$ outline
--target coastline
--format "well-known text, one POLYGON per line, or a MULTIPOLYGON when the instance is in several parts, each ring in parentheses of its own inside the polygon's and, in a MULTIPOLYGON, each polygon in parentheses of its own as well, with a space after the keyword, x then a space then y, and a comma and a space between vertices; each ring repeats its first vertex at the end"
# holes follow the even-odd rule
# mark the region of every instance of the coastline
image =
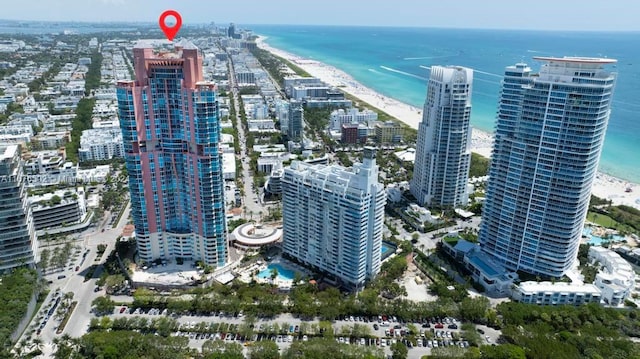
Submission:
MULTIPOLYGON (((256 43, 259 48, 268 51, 293 63, 311 75, 320 79, 329 85, 334 86, 380 110, 385 112, 412 128, 417 130, 422 117, 422 110, 413 106, 383 95, 361 84, 350 75, 343 71, 327 64, 314 60, 305 58, 271 46, 266 41, 266 36, 258 36, 256 43)), ((611 200, 613 205, 625 205, 640 209, 640 184, 630 182, 598 171, 593 183, 592 194, 603 199, 611 200), (628 188, 632 192, 627 192, 628 188)), ((472 128, 471 151, 490 159, 493 145, 493 134, 474 128, 472 128)))

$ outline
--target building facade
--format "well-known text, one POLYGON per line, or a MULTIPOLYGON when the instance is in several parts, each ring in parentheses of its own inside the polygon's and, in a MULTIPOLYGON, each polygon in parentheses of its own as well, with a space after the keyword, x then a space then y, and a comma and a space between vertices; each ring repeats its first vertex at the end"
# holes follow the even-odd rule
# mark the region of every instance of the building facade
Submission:
POLYGON ((398 143, 402 142, 404 135, 405 129, 400 124, 390 121, 382 123, 376 123, 374 128, 375 130, 375 139, 378 144, 385 144, 398 143))
POLYGON ((609 118, 612 95, 616 78, 615 74, 605 69, 605 65, 612 64, 617 60, 607 59, 567 57, 563 58, 537 57, 543 64, 539 74, 534 75, 525 63, 506 67, 499 107, 494 146, 479 238, 483 251, 510 270, 521 270, 530 274, 556 278, 562 277, 575 262, 605 133, 609 118))
POLYGON ((467 205, 467 186, 471 155, 471 130, 470 123, 473 70, 456 66, 432 66, 428 85, 427 96, 423 110, 423 119, 419 125, 415 164, 410 189, 419 204, 426 206, 441 207, 453 207, 467 205))
POLYGON ((368 123, 372 121, 376 121, 378 118, 378 113, 367 109, 361 111, 357 108, 353 108, 345 111, 344 109, 340 109, 332 111, 330 117, 330 129, 335 131, 339 131, 343 125, 358 123, 368 123))
POLYGON ((288 129, 287 133, 289 140, 294 141, 301 141, 303 136, 304 124, 304 110, 301 102, 291 101, 289 105, 288 122, 288 129))
POLYGON ((529 304, 546 305, 580 305, 590 303, 601 303, 601 292, 594 284, 584 284, 580 285, 561 282, 543 282, 527 281, 519 284, 512 289, 512 299, 515 301, 529 304))
POLYGON ((375 150, 367 147, 364 152, 363 164, 356 164, 351 170, 340 166, 311 165, 303 162, 294 161, 290 167, 284 169, 284 175, 281 181, 283 194, 283 253, 315 269, 334 277, 345 287, 356 290, 363 287, 365 282, 375 277, 380 270, 383 220, 386 197, 383 185, 378 182, 378 167, 375 160, 375 150))
POLYGON ((628 262, 617 253, 606 248, 595 246, 589 248, 588 258, 594 264, 599 264, 600 269, 593 284, 601 291, 602 301, 608 305, 615 306, 619 306, 624 305, 624 301, 631 296, 632 292, 636 286, 635 273, 630 263, 628 262))
MULTIPOLYGON (((360 143, 358 134, 359 124, 357 123, 351 123, 347 124, 343 124, 341 130, 341 143, 346 144, 353 144, 360 143)), ((366 140, 366 136, 364 139, 366 140)))
POLYGON ((24 265, 33 265, 38 262, 37 243, 31 209, 29 205, 25 186, 26 178, 23 169, 23 163, 20 156, 21 149, 19 145, 11 145, 7 146, 0 146, 0 249, 0 273, 12 268, 24 265))
POLYGON ((137 45, 133 50, 136 81, 119 81, 117 92, 120 118, 131 196, 131 210, 136 229, 138 252, 141 259, 146 262, 158 259, 182 258, 188 260, 201 260, 210 266, 221 267, 227 263, 228 247, 225 214, 224 183, 220 145, 220 128, 219 111, 215 84, 203 81, 202 56, 194 45, 178 47, 174 53, 154 53, 153 48, 137 45))
POLYGON ((115 158, 122 158, 124 151, 122 133, 120 129, 106 128, 101 129, 91 129, 83 131, 82 132, 78 153, 80 161, 94 161, 109 160, 115 158))

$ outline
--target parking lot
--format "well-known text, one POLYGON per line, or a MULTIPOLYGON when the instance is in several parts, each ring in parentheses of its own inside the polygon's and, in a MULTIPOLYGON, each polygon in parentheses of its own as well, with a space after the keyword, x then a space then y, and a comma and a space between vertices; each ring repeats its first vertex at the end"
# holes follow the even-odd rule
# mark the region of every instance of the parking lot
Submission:
MULTIPOLYGON (((116 318, 136 316, 151 318, 163 316, 170 316, 175 318, 179 325, 178 330, 172 334, 189 338, 189 346, 199 349, 206 340, 222 340, 226 342, 238 342, 248 346, 253 342, 269 340, 275 342, 281 349, 285 349, 294 341, 306 341, 316 336, 324 336, 324 331, 319 322, 301 320, 288 314, 268 319, 256 319, 249 330, 242 314, 232 315, 216 312, 209 316, 173 315, 169 311, 153 308, 148 310, 134 309, 126 307, 116 307, 112 316, 116 318)), ((421 322, 407 323, 395 317, 382 315, 373 317, 346 316, 331 323, 336 342, 352 345, 373 346, 380 348, 386 353, 390 353, 389 347, 398 341, 404 343, 409 349, 409 358, 419 358, 430 353, 432 348, 454 346, 465 348, 470 346, 469 341, 464 338, 460 329, 461 323, 454 318, 424 318, 421 322)))

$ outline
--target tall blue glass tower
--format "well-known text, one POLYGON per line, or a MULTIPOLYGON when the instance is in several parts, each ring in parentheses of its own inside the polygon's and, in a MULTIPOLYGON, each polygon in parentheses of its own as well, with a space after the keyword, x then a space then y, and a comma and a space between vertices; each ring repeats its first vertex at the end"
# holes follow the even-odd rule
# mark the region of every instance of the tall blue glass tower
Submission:
POLYGON ((535 75, 525 63, 506 67, 499 106, 494 145, 481 227, 479 235, 482 250, 510 270, 519 270, 536 275, 559 278, 574 264, 590 199, 592 184, 596 174, 609 116, 616 75, 604 68, 617 61, 610 59, 566 57, 562 58, 538 57, 533 59, 543 62, 540 73, 535 75))

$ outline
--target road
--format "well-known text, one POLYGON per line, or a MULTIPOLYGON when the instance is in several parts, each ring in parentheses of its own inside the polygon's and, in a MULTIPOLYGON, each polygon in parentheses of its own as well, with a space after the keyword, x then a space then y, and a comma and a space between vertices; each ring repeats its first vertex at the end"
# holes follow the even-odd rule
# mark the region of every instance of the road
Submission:
POLYGON ((253 176, 250 170, 249 162, 250 160, 246 143, 245 130, 241 122, 239 105, 240 101, 235 75, 235 71, 231 57, 229 54, 229 74, 231 93, 234 99, 235 111, 237 116, 236 127, 241 152, 237 159, 241 161, 244 192, 243 207, 246 211, 245 215, 249 216, 251 213, 253 218, 260 218, 261 214, 267 214, 266 208, 261 205, 260 199, 256 192, 258 192, 253 187, 253 176))
MULTIPOLYGON (((79 254, 63 271, 46 274, 45 279, 53 282, 49 285, 51 290, 40 310, 29 325, 38 328, 54 299, 57 291, 62 294, 70 292, 74 294, 73 300, 78 302, 62 334, 55 334, 61 321, 54 315, 48 320, 39 337, 43 343, 43 354, 45 358, 53 357, 53 340, 63 334, 67 334, 73 337, 80 337, 86 333, 92 316, 91 311, 91 303, 95 298, 104 295, 104 291, 94 292, 97 279, 91 279, 85 282, 84 276, 93 264, 101 265, 105 261, 109 254, 115 247, 115 240, 121 233, 128 220, 130 207, 128 204, 116 228, 113 228, 109 225, 105 226, 103 231, 100 227, 91 229, 74 236, 76 244, 81 247, 79 254), (96 261, 98 244, 106 244, 107 248, 99 261, 96 261), (83 260, 82 253, 87 253, 83 260), (78 272, 74 270, 78 267, 78 272)), ((93 277, 99 277, 101 266, 96 270, 93 277)), ((28 338, 26 330, 21 339, 28 338)))

